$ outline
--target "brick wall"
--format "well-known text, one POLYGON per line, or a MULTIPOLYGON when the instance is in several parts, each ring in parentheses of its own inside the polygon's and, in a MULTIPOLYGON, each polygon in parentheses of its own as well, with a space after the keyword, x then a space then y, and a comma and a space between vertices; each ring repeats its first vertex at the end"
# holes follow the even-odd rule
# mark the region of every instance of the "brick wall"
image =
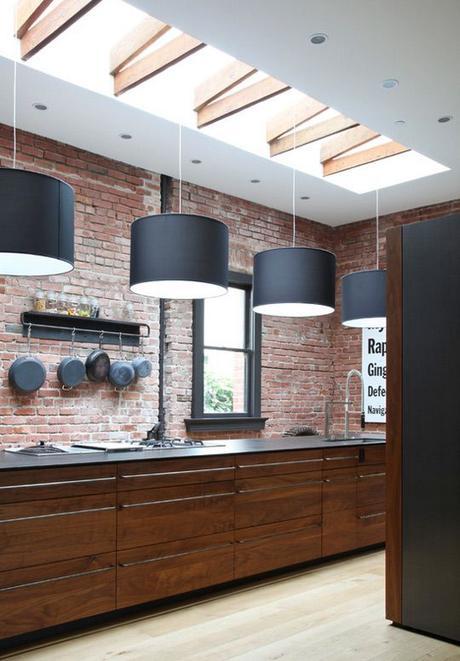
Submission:
MULTIPOLYGON (((31 134, 18 132, 18 167, 48 173, 63 179, 74 187, 76 195, 75 269, 71 274, 31 281, 25 278, 0 278, 0 441, 13 442, 35 439, 68 441, 77 438, 107 439, 127 435, 139 439, 157 418, 158 304, 156 300, 139 297, 129 292, 129 228, 134 217, 160 212, 160 176, 31 134), (133 386, 119 396, 111 386, 85 383, 74 392, 64 392, 59 387, 56 372, 59 360, 69 352, 69 344, 42 340, 33 342, 33 352, 45 362, 49 371, 46 385, 33 396, 19 396, 8 386, 8 369, 16 354, 25 352, 25 340, 17 333, 7 331, 18 322, 20 312, 30 308, 32 291, 36 288, 97 296, 106 312, 127 301, 133 302, 136 319, 151 324, 152 335, 145 347, 155 366, 152 377, 133 386)), ((262 361, 262 415, 269 417, 264 436, 273 436, 296 424, 307 424, 322 430, 324 423, 324 402, 329 397, 343 398, 344 376, 350 367, 360 367, 360 332, 340 326, 339 310, 333 315, 318 319, 263 318, 262 361)), ((184 182, 182 206, 185 212, 206 214, 226 222, 230 232, 230 269, 250 273, 254 253, 267 248, 290 245, 291 217, 287 214, 184 182)), ((192 303, 185 301, 171 301, 166 304, 165 402, 168 434, 184 436, 183 419, 191 414, 192 341, 192 303)), ((338 261, 338 277, 349 271, 374 266, 374 225, 369 220, 334 229, 308 220, 299 219, 297 227, 298 244, 335 250, 338 261)), ((383 217, 381 225, 381 258, 384 265, 384 232, 389 226, 438 216, 460 209, 459 201, 383 217)), ((11 128, 0 125, 0 166, 11 166, 11 128)), ((173 182, 169 199, 170 210, 176 210, 178 187, 173 182)), ((86 355, 93 346, 78 344, 81 355, 86 355)), ((342 412, 337 410, 337 428, 342 426, 342 412)), ((340 308, 340 284, 337 299, 340 308)))

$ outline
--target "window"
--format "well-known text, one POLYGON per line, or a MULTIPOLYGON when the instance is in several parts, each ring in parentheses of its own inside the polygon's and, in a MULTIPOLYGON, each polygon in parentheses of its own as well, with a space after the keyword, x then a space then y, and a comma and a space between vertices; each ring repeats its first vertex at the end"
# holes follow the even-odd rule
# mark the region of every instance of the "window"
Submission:
POLYGON ((222 429, 246 430, 263 429, 265 421, 260 415, 260 374, 261 318, 252 311, 252 295, 251 276, 231 273, 228 293, 224 296, 194 301, 193 357, 194 361, 192 409, 192 417, 186 420, 187 431, 212 431, 222 429))

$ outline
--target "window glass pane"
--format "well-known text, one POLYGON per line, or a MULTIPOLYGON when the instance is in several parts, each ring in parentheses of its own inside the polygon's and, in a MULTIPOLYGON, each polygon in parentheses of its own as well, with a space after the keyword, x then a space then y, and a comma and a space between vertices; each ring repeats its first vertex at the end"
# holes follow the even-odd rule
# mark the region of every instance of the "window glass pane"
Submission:
POLYGON ((244 353, 219 350, 213 350, 205 349, 204 354, 204 413, 246 413, 245 377, 246 365, 246 358, 244 353))
POLYGON ((204 346, 212 346, 236 348, 244 348, 245 338, 245 291, 238 288, 229 288, 227 295, 214 298, 209 298, 204 301, 204 346))

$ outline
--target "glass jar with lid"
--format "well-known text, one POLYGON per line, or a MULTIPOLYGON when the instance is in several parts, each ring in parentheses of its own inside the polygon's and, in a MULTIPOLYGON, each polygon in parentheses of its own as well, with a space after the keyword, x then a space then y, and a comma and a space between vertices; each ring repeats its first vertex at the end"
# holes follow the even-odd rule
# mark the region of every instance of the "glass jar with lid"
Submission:
POLYGON ((58 295, 57 302, 57 310, 59 314, 66 315, 68 314, 68 296, 63 292, 62 292, 58 295))
POLYGON ((86 296, 82 296, 79 301, 78 308, 78 315, 82 317, 90 317, 91 307, 89 300, 86 296))
POLYGON ((37 289, 34 295, 33 300, 33 310, 40 312, 45 312, 47 308, 47 300, 45 292, 40 289, 37 289))
POLYGON ((52 291, 50 291, 47 295, 46 307, 46 311, 50 313, 56 313, 57 311, 57 296, 56 292, 52 291))
POLYGON ((90 310, 90 316, 93 318, 97 318, 99 315, 99 303, 97 298, 93 296, 89 298, 90 310))

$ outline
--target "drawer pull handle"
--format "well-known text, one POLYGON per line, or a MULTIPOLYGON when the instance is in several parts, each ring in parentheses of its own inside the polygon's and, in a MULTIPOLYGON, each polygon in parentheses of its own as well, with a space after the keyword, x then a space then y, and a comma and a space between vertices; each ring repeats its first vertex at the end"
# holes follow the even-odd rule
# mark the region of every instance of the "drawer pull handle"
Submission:
POLYGON ((280 462, 264 463, 258 463, 243 465, 239 465, 236 467, 241 468, 265 467, 274 466, 279 466, 297 464, 314 463, 323 461, 323 458, 314 458, 316 459, 294 460, 280 462))
POLYGON ((31 582, 7 587, 3 588, 0 588, 0 592, 4 592, 24 588, 26 588, 38 585, 69 579, 106 572, 115 569, 114 565, 108 567, 99 569, 91 570, 84 572, 75 573, 31 582))
POLYGON ((329 457, 325 457, 325 461, 332 461, 347 460, 356 459, 360 458, 356 455, 352 455, 354 456, 347 456, 329 457))
POLYGON ((238 544, 243 544, 253 542, 257 542, 261 540, 284 536, 305 531, 309 529, 317 529, 322 527, 320 523, 312 524, 301 528, 298 528, 291 530, 264 535, 250 538, 244 538, 240 540, 236 540, 238 544))
POLYGON ((358 478, 355 476, 348 476, 344 477, 331 479, 329 478, 324 479, 324 482, 329 484, 332 483, 341 482, 345 482, 349 481, 352 482, 357 481, 358 478))
POLYGON ((266 487, 262 487, 250 489, 238 489, 237 492, 238 494, 242 494, 254 492, 270 491, 274 491, 278 489, 282 489, 289 488, 294 489, 302 486, 318 484, 322 484, 324 480, 313 480, 311 481, 307 481, 290 484, 266 487))
POLYGON ((234 543, 230 542, 225 544, 213 545, 179 553, 160 556, 155 558, 151 558, 143 560, 124 563, 119 563, 119 567, 125 568, 129 567, 157 562, 167 559, 172 559, 180 557, 186 556, 211 550, 215 550, 223 548, 232 547, 234 543))
POLYGON ((150 501, 140 503, 126 504, 119 505, 120 509, 126 509, 130 508, 148 506, 152 505, 169 503, 189 501, 197 500, 201 500, 207 498, 216 498, 229 496, 233 496, 236 492, 224 492, 222 493, 208 494, 197 496, 179 498, 150 501))
POLYGON ((18 521, 22 521, 40 519, 59 517, 63 516, 74 515, 97 512, 110 511, 116 510, 116 506, 112 506, 108 507, 72 511, 61 512, 49 514, 35 515, 31 516, 17 517, 10 519, 6 519, 0 520, 0 524, 5 523, 10 523, 18 521))
POLYGON ((57 481, 38 483, 15 484, 15 485, 0 486, 0 490, 29 488, 46 487, 80 484, 87 483, 100 482, 111 481, 115 481, 116 477, 104 477, 102 478, 93 478, 73 480, 57 481))
POLYGON ((124 474, 120 475, 120 479, 132 479, 150 477, 162 477, 166 475, 182 475, 200 473, 205 473, 221 471, 234 471, 233 465, 228 467, 209 468, 203 469, 184 470, 178 471, 169 471, 149 473, 129 474, 124 474))
POLYGON ((359 479, 365 479, 377 477, 382 477, 386 475, 385 471, 380 473, 376 473, 360 474, 358 476, 359 479))
POLYGON ((358 517, 360 520, 373 518, 380 517, 385 515, 385 512, 380 512, 376 513, 364 515, 361 515, 358 517))

